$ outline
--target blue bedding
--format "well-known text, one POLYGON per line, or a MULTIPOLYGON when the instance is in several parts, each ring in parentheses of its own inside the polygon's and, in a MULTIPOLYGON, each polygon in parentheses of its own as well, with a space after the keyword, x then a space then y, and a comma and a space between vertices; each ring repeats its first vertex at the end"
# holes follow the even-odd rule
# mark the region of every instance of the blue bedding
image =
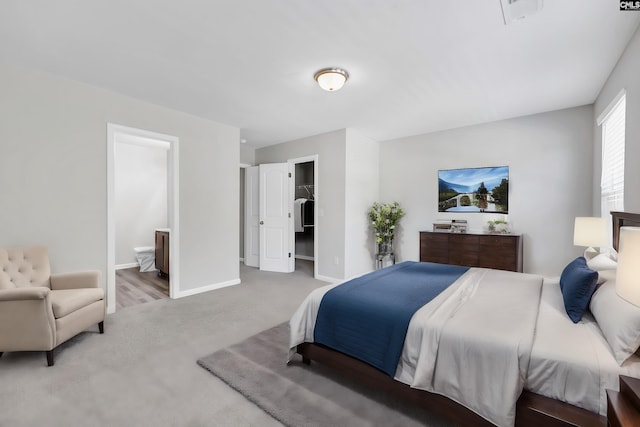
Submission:
POLYGON ((321 301, 315 326, 314 341, 364 361, 394 377, 409 323, 414 313, 454 282, 467 271, 467 267, 421 262, 406 261, 362 276, 337 286, 326 293, 321 301))

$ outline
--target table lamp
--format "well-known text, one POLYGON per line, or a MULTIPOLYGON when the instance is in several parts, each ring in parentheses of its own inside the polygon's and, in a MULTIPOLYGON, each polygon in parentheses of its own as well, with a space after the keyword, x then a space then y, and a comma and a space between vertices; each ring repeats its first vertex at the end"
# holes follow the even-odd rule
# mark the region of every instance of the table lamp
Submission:
POLYGON ((620 227, 620 240, 618 250, 618 260, 616 278, 616 290, 618 295, 636 306, 640 306, 640 227, 620 227))
POLYGON ((591 259, 600 253, 598 250, 594 249, 594 247, 601 247, 605 245, 607 241, 606 228, 606 220, 601 217, 576 217, 574 227, 574 245, 588 247, 583 254, 587 260, 591 259))

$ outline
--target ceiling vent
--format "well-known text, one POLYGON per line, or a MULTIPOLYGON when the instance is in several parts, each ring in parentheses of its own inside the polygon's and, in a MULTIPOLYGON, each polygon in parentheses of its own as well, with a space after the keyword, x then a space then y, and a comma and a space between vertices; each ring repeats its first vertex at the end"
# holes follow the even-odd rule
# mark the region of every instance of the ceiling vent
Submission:
POLYGON ((535 14, 542 9, 543 0, 500 0, 505 25, 509 24, 513 21, 522 19, 535 14))

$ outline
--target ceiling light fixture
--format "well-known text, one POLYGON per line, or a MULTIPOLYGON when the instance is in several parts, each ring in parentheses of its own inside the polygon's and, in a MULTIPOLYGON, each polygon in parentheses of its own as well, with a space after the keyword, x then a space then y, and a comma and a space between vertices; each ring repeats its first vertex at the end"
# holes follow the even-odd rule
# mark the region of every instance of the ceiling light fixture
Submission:
POLYGON ((349 76, 348 72, 346 70, 338 68, 325 68, 320 70, 315 73, 314 78, 317 82, 321 88, 327 91, 336 91, 342 88, 346 81, 348 80, 349 76))
POLYGON ((543 0, 500 0, 505 26, 513 22, 513 21, 520 20, 535 14, 541 10, 543 6, 543 0))

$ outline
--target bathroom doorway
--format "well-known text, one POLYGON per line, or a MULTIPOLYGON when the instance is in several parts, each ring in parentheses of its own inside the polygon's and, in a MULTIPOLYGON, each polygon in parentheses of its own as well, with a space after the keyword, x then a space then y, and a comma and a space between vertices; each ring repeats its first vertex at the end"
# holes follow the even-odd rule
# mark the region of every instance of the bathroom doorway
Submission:
POLYGON ((177 138, 147 131, 109 124, 108 129, 109 152, 108 161, 108 231, 107 308, 109 312, 135 304, 162 298, 174 297, 178 283, 177 260, 177 138), (166 266, 156 265, 158 245, 157 239, 158 233, 168 241, 166 266), (172 274, 162 274, 164 269, 172 274))

